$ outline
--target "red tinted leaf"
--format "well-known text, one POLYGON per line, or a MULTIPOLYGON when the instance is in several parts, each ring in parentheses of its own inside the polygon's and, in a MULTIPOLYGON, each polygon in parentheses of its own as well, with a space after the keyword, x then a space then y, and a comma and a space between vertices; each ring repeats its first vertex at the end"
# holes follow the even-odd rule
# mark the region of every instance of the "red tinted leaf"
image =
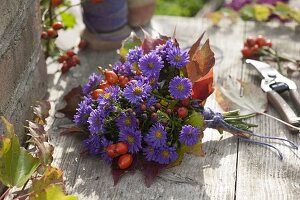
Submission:
POLYGON ((117 185, 117 184, 124 174, 125 175, 127 173, 131 173, 133 174, 140 166, 139 160, 134 157, 134 159, 132 165, 127 169, 123 170, 118 167, 118 158, 113 159, 111 166, 111 172, 114 182, 114 186, 117 185))
POLYGON ((148 53, 152 50, 156 48, 155 47, 159 45, 163 45, 166 41, 165 39, 159 38, 152 38, 149 33, 148 34, 145 30, 144 33, 144 39, 142 44, 142 48, 144 52, 144 53, 148 53))
POLYGON ((194 82, 192 90, 192 96, 194 99, 198 99, 203 101, 206 100, 209 95, 213 93, 214 90, 213 85, 213 69, 211 69, 206 75, 194 82))
POLYGON ((85 131, 80 128, 81 127, 75 126, 71 126, 73 127, 64 128, 62 132, 61 130, 60 134, 64 135, 67 134, 84 133, 85 131))
MULTIPOLYGON (((213 51, 210 49, 209 40, 207 40, 201 48, 202 49, 197 49, 192 57, 190 59, 192 60, 188 64, 186 68, 188 77, 190 78, 193 83, 198 80, 202 77, 206 75, 214 65, 215 64, 215 60, 213 51)), ((195 50, 194 48, 193 51, 195 50)))
POLYGON ((60 112, 64 113, 68 118, 72 120, 74 115, 75 115, 77 106, 81 102, 83 95, 82 91, 82 87, 80 86, 77 87, 72 89, 64 98, 67 104, 63 109, 57 110, 60 112))
POLYGON ((141 170, 144 176, 145 183, 147 187, 150 187, 152 185, 156 178, 160 173, 163 169, 167 167, 167 165, 160 164, 156 162, 148 161, 144 161, 142 165, 142 166, 141 170))
POLYGON ((193 44, 188 53, 191 59, 194 55, 195 53, 198 49, 199 49, 201 41, 205 33, 204 31, 197 41, 193 44))

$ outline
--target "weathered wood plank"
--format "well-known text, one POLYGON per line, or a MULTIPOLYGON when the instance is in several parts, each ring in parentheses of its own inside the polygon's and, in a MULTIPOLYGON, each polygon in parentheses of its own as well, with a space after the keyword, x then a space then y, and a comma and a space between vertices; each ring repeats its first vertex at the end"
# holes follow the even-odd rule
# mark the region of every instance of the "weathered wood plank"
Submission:
MULTIPOLYGON (((290 149, 277 143, 273 144, 282 151, 284 158, 283 162, 279 160, 274 152, 270 149, 240 141, 239 144, 237 180, 236 196, 236 200, 243 199, 299 199, 300 195, 299 185, 300 175, 299 165, 300 163, 299 151, 290 149)), ((275 47, 281 52, 299 58, 300 42, 299 44, 300 39, 293 30, 294 25, 284 25, 277 23, 265 23, 263 24, 247 23, 246 35, 256 35, 261 34, 272 40, 275 47)), ((259 125, 259 127, 255 129, 255 132, 262 135, 269 135, 278 136, 290 139, 296 143, 300 144, 299 135, 292 135, 285 126, 278 123, 264 116, 259 116, 251 121, 259 125)), ((256 83, 259 87, 260 83, 257 72, 245 68, 244 73, 244 80, 256 83)), ((268 114, 279 117, 272 107, 269 107, 268 114)), ((293 78, 297 83, 300 87, 299 75, 295 74, 293 78)))

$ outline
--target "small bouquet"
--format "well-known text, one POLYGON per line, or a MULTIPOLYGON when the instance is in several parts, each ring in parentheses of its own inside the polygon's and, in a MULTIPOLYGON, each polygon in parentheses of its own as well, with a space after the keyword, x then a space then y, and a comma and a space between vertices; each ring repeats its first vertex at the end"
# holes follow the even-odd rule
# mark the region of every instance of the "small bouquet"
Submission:
POLYGON ((89 154, 99 156, 104 160, 111 164, 115 183, 124 172, 135 169, 139 169, 144 172, 148 186, 162 168, 179 165, 185 153, 193 153, 197 155, 203 155, 201 139, 206 128, 213 128, 221 131, 226 130, 239 137, 250 141, 249 137, 255 134, 248 130, 255 125, 242 121, 254 115, 240 116, 238 110, 221 114, 204 107, 206 99, 213 91, 213 68, 215 59, 208 40, 200 47, 202 35, 188 52, 180 48, 175 38, 152 39, 148 34, 143 41, 133 35, 125 41, 119 52, 122 59, 107 69, 98 68, 100 73, 91 75, 88 82, 83 88, 84 98, 77 108, 77 112, 74 118, 75 123, 83 129, 89 132, 89 136, 83 143, 89 154))

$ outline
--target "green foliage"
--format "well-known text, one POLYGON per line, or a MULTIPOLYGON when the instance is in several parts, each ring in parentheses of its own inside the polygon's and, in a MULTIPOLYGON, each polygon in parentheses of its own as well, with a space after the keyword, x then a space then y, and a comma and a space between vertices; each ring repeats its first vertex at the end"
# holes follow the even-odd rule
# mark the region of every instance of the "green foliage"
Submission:
POLYGON ((2 121, 7 129, 7 135, 2 140, 2 147, 0 150, 0 179, 3 184, 9 187, 15 186, 20 187, 24 185, 35 171, 40 164, 39 159, 34 157, 26 150, 22 147, 20 145, 18 137, 14 133, 12 126, 4 117, 1 117, 2 121))
POLYGON ((211 20, 214 25, 218 24, 224 17, 228 17, 231 21, 235 21, 236 17, 240 16, 243 20, 248 21, 250 20, 255 21, 265 22, 270 20, 270 16, 273 15, 277 16, 279 19, 284 20, 293 20, 298 23, 300 23, 300 12, 299 8, 298 10, 285 3, 279 2, 275 5, 275 6, 267 4, 249 4, 244 6, 238 11, 233 10, 229 8, 223 8, 216 12, 209 13, 207 17, 211 20))
POLYGON ((30 198, 32 200, 77 200, 77 197, 73 196, 66 196, 63 191, 63 190, 60 186, 56 185, 51 185, 47 187, 47 188, 40 192, 35 194, 35 195, 30 198))
POLYGON ((168 15, 181 16, 185 16, 190 17, 196 15, 198 11, 202 8, 206 1, 206 0, 161 0, 157 0, 156 3, 157 4, 155 14, 160 15, 168 15))
POLYGON ((76 19, 74 15, 68 12, 64 12, 60 14, 63 25, 64 23, 65 28, 73 28, 76 24, 76 19))
POLYGON ((193 110, 192 115, 191 113, 185 121, 185 123, 196 127, 203 128, 205 123, 203 116, 198 112, 194 111, 193 110))
POLYGON ((122 42, 122 46, 119 50, 119 54, 121 57, 121 58, 125 60, 126 59, 126 55, 128 54, 129 49, 135 48, 137 46, 141 46, 142 42, 141 39, 136 36, 137 35, 132 34, 132 35, 122 42))

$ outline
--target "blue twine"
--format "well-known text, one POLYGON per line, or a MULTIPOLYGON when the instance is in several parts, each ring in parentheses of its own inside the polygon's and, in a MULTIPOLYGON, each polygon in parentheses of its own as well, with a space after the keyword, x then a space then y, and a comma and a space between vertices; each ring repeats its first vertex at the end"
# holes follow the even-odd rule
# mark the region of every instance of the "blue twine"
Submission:
POLYGON ((211 128, 218 129, 222 129, 233 134, 234 135, 243 140, 246 141, 253 143, 267 146, 276 150, 281 161, 283 158, 282 154, 279 149, 272 145, 264 142, 260 142, 249 139, 248 137, 240 133, 244 133, 248 135, 260 138, 266 139, 283 141, 289 143, 292 148, 297 149, 299 148, 296 144, 289 140, 284 138, 271 136, 266 136, 258 135, 252 132, 252 131, 240 129, 228 123, 224 120, 224 116, 221 113, 212 111, 210 108, 205 108, 202 112, 202 114, 206 123, 206 127, 211 128))

